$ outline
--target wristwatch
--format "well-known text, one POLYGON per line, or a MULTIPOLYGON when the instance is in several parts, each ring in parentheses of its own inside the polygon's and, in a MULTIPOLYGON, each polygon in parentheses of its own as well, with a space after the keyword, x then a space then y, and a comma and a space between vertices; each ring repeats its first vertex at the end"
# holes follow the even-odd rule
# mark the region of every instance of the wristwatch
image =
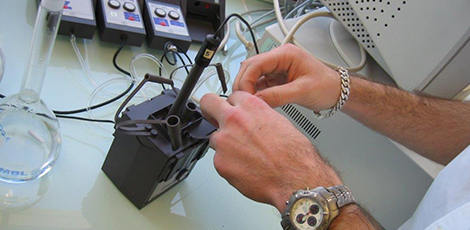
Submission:
POLYGON ((333 219, 339 215, 339 208, 349 204, 353 204, 356 203, 351 191, 344 185, 338 185, 330 188, 319 187, 311 190, 308 188, 305 190, 299 190, 293 193, 290 198, 286 203, 287 207, 282 217, 281 225, 284 230, 327 230, 333 219))

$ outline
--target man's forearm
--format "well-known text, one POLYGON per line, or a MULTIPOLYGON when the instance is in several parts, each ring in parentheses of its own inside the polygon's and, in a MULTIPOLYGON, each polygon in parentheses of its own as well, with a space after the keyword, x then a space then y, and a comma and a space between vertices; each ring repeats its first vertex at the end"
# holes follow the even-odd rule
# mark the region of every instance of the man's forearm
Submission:
POLYGON ((414 151, 428 158, 444 165, 448 163, 466 147, 470 144, 470 104, 466 103, 418 96, 398 89, 396 88, 375 83, 360 78, 354 77, 351 80, 351 93, 349 99, 344 108, 343 111, 354 119, 404 145, 414 151))
POLYGON ((340 208, 340 215, 332 221, 331 226, 330 224, 329 230, 354 230, 358 229, 365 230, 379 230, 383 229, 379 223, 363 209, 362 211, 360 205, 348 205, 340 208))

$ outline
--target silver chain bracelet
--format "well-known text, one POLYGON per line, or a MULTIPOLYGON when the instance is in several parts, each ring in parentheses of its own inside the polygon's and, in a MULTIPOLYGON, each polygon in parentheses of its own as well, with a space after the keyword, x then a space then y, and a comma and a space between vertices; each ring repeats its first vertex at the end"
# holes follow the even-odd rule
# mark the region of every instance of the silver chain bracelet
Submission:
POLYGON ((341 79, 341 94, 339 99, 335 106, 329 110, 329 111, 324 114, 320 113, 322 112, 317 112, 313 111, 314 117, 321 120, 327 118, 331 117, 333 115, 338 111, 341 110, 344 105, 348 99, 350 92, 350 77, 347 70, 341 67, 339 67, 335 70, 339 72, 341 79))

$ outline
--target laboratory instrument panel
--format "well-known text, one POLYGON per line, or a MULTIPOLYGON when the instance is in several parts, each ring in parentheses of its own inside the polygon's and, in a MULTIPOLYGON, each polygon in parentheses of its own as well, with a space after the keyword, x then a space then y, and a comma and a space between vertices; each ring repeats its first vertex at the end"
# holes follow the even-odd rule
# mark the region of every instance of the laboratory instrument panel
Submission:
POLYGON ((144 19, 147 30, 147 41, 150 48, 164 49, 164 45, 168 40, 177 45, 185 52, 188 50, 192 42, 181 6, 178 4, 173 4, 163 3, 153 0, 146 0, 144 7, 144 19))
MULTIPOLYGON (((213 33, 218 28, 225 18, 225 0, 205 0, 201 1, 183 0, 66 0, 59 30, 60 35, 70 36, 72 34, 79 38, 92 39, 97 26, 99 31, 99 36, 102 41, 121 44, 125 39, 125 45, 140 46, 147 40, 149 48, 164 49, 164 44, 169 41, 177 45, 186 53, 192 42, 202 42, 207 34, 213 33)), ((224 30, 219 34, 223 36, 224 30)), ((41 0, 36 0, 39 5, 41 0)))
MULTIPOLYGON (((94 6, 97 0, 66 0, 63 9, 63 13, 60 24, 58 34, 68 36, 72 34, 79 38, 92 39, 94 35, 96 27, 96 22, 94 6)), ((36 0, 38 6, 41 2, 41 0, 36 0)))
POLYGON ((121 44, 125 39, 125 44, 135 46, 141 46, 145 39, 146 33, 139 4, 136 0, 98 0, 97 11, 98 24, 100 39, 103 41, 121 44))

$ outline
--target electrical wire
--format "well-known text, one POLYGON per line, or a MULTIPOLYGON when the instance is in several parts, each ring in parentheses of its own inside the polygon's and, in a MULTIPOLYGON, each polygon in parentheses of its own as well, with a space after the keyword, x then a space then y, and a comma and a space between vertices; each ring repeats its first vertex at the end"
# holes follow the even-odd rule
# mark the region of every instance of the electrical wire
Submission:
POLYGON ((114 124, 114 121, 110 120, 94 119, 85 118, 81 117, 70 116, 60 115, 56 115, 57 118, 70 119, 78 120, 82 121, 93 122, 110 123, 114 124))
POLYGON ((257 54, 261 53, 259 51, 259 49, 256 40, 256 38, 252 29, 248 22, 241 16, 238 14, 231 14, 225 19, 221 25, 216 31, 213 35, 218 36, 222 29, 228 22, 232 17, 236 17, 244 23, 249 29, 253 42, 257 54))
MULTIPOLYGON (((233 18, 229 20, 229 21, 226 25, 225 33, 220 45, 217 51, 224 50, 224 48, 226 45, 229 39, 231 31, 230 23, 234 21, 236 19, 234 18, 233 18)), ((259 12, 272 11, 272 9, 258 9, 256 10, 251 10, 240 14, 241 16, 259 12)))
MULTIPOLYGON (((111 79, 103 83, 92 92, 88 99, 87 106, 87 111, 88 117, 90 117, 92 119, 96 119, 93 114, 91 108, 91 106, 94 100, 98 93, 102 91, 102 90, 110 85, 121 82, 129 83, 134 84, 137 82, 133 79, 125 78, 113 78, 115 79, 111 79)), ((113 129, 112 129, 99 123, 98 124, 99 126, 105 130, 112 132, 115 130, 113 129)))
MULTIPOLYGON (((293 27, 288 33, 283 41, 281 45, 285 45, 291 41, 295 41, 294 36, 294 35, 301 26, 309 20, 313 18, 320 17, 327 17, 332 18, 334 19, 333 15, 329 12, 325 11, 317 11, 319 10, 308 13, 297 21, 293 27)), ((359 71, 365 66, 366 60, 367 55, 366 57, 365 51, 362 46, 360 46, 361 54, 361 62, 356 66, 355 66, 344 68, 351 72, 355 72, 359 71)), ((318 59, 326 65, 332 68, 336 68, 339 66, 320 59, 318 59)), ((298 46, 306 50, 306 49, 299 44, 298 46)), ((275 3, 276 0, 274 0, 275 3)))
MULTIPOLYGON (((81 117, 67 116, 56 114, 57 119, 58 118, 69 119, 81 120, 82 121, 95 122, 110 123, 114 123, 114 121, 110 120, 93 119, 85 118, 81 117)), ((0 98, 5 98, 5 95, 1 94, 0 93, 0 98)))
MULTIPOLYGON (((132 81, 130 85, 125 91, 113 98, 107 101, 85 108, 67 111, 60 111, 54 110, 53 112, 56 114, 62 115, 66 115, 80 113, 85 112, 88 110, 93 110, 110 104, 120 99, 124 96, 132 89, 134 85, 134 81, 132 81)), ((113 65, 121 72, 127 75, 132 78, 131 74, 120 67, 119 66, 116 62, 116 60, 119 54, 125 45, 127 39, 123 38, 120 46, 114 55, 113 60, 113 65)))
MULTIPOLYGON (((355 65, 354 64, 349 58, 339 44, 339 43, 333 30, 333 26, 336 21, 332 20, 331 21, 329 25, 329 31, 330 37, 332 41, 334 46, 338 53, 340 55, 347 65, 351 67, 355 65)), ((361 58, 363 55, 361 51, 361 53, 361 58)), ((359 44, 358 42, 358 46, 362 46, 359 44)), ((360 50, 360 47, 359 48, 360 50)))

